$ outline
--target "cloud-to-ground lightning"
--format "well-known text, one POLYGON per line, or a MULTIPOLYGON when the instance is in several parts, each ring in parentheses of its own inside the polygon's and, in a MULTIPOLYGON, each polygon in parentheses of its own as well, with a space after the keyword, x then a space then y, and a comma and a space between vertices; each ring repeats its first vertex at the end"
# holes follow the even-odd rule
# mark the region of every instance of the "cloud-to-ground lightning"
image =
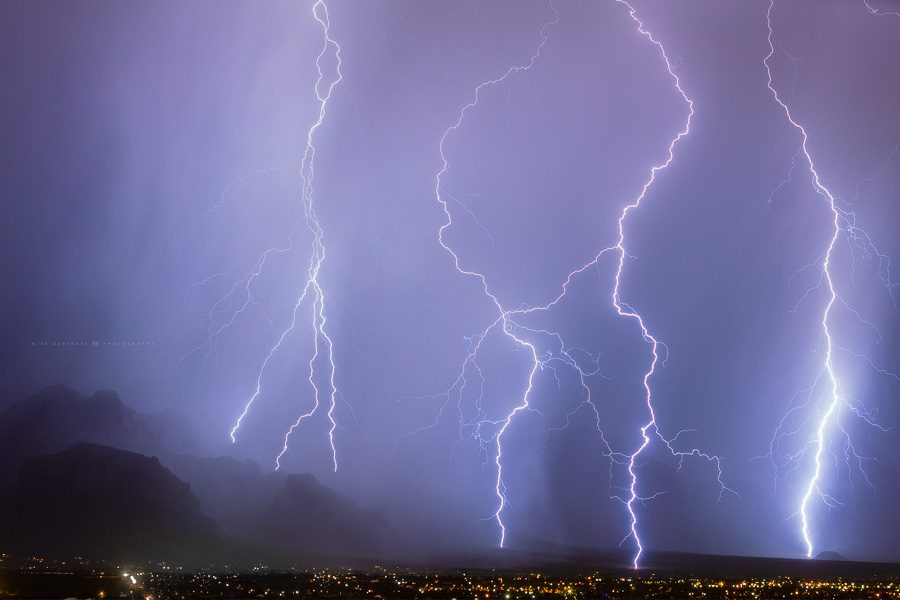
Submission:
POLYGON ((498 310, 498 319, 480 335, 474 349, 467 357, 463 367, 463 376, 470 361, 474 360, 481 343, 488 334, 499 325, 502 332, 518 346, 527 348, 532 357, 532 365, 528 376, 526 388, 517 405, 502 419, 492 423, 499 428, 493 436, 496 447, 495 455, 497 508, 494 515, 500 531, 499 544, 502 548, 506 541, 506 528, 503 521, 503 512, 507 504, 506 490, 503 477, 503 452, 502 439, 513 419, 517 414, 530 408, 529 401, 536 373, 542 367, 535 345, 519 335, 515 324, 497 296, 492 292, 486 274, 462 266, 459 256, 445 240, 445 233, 454 223, 446 195, 443 189, 445 179, 450 167, 445 148, 447 139, 462 127, 466 115, 478 106, 481 95, 485 89, 501 84, 516 74, 530 70, 538 60, 548 40, 548 29, 559 21, 559 13, 551 1, 552 19, 544 23, 540 31, 540 41, 535 51, 526 63, 511 67, 498 77, 481 83, 474 90, 473 99, 459 110, 457 121, 445 130, 440 140, 439 149, 442 165, 435 177, 435 198, 444 213, 445 221, 440 227, 438 233, 438 242, 451 257, 456 270, 463 275, 478 279, 482 285, 484 293, 498 310))
POLYGON ((341 46, 332 36, 329 12, 325 0, 317 0, 312 7, 312 15, 323 32, 323 42, 315 61, 317 77, 314 87, 317 100, 316 119, 307 130, 305 147, 300 166, 302 212, 293 223, 287 242, 281 246, 273 246, 261 253, 248 273, 232 285, 228 292, 213 305, 209 315, 227 310, 232 304, 234 295, 239 293, 239 305, 219 327, 210 329, 209 336, 188 353, 193 353, 211 344, 251 306, 259 305, 253 294, 253 285, 262 274, 267 263, 273 256, 286 254, 294 249, 294 237, 301 224, 305 225, 311 236, 310 255, 306 268, 306 279, 301 292, 293 306, 289 323, 282 329, 260 365, 256 374, 253 392, 245 403, 228 435, 234 443, 242 423, 262 393, 264 378, 270 362, 296 328, 302 308, 310 304, 310 324, 312 331, 313 350, 308 362, 308 380, 313 396, 313 406, 297 418, 285 433, 281 450, 274 461, 276 469, 280 467, 282 457, 287 451, 290 437, 303 421, 313 416, 327 404, 328 437, 333 469, 337 471, 338 465, 334 436, 338 425, 335 416, 337 392, 335 377, 336 370, 333 341, 328 332, 327 321, 326 295, 319 277, 326 257, 325 235, 318 218, 313 191, 316 157, 316 136, 324 121, 335 88, 342 80, 341 46), (335 64, 333 73, 326 73, 322 63, 330 53, 335 64), (320 367, 325 363, 325 376, 320 375, 320 367), (324 378, 327 389, 322 390, 324 378))
MULTIPOLYGON (((843 506, 841 502, 824 489, 822 482, 826 454, 835 438, 841 440, 847 465, 856 464, 868 485, 873 484, 863 467, 864 463, 876 460, 858 453, 840 419, 843 410, 883 432, 887 429, 874 421, 871 414, 843 388, 841 375, 835 361, 836 354, 842 351, 865 361, 879 373, 896 378, 895 374, 878 367, 866 356, 838 344, 833 327, 836 310, 843 308, 858 322, 873 329, 878 339, 882 336, 873 324, 866 320, 841 297, 837 286, 834 262, 838 244, 844 235, 849 240, 851 254, 857 247, 878 261, 878 275, 893 299, 894 284, 890 271, 890 259, 876 248, 872 239, 858 224, 851 205, 846 207, 822 179, 809 147, 809 134, 806 128, 796 119, 788 101, 784 100, 774 84, 771 61, 776 52, 773 21, 774 0, 770 0, 766 13, 768 52, 763 61, 769 90, 791 128, 799 135, 800 143, 795 158, 802 156, 816 195, 824 199, 830 213, 830 229, 826 246, 816 262, 801 269, 814 268, 818 270, 817 283, 804 294, 801 303, 814 292, 824 289, 826 298, 820 319, 820 329, 825 345, 821 368, 815 382, 798 396, 806 395, 805 400, 792 406, 780 422, 771 441, 769 457, 777 469, 786 466, 791 473, 800 468, 801 460, 811 454, 811 465, 797 509, 800 520, 800 532, 807 557, 812 557, 816 548, 810 513, 814 499, 819 499, 829 508, 843 506), (796 452, 789 452, 784 462, 778 462, 780 440, 798 433, 809 424, 812 430, 796 452), (807 408, 813 408, 813 413, 806 417, 799 426, 788 428, 788 419, 807 408), (823 397, 816 401, 816 390, 822 381, 826 387, 823 397)), ((881 14, 866 1, 867 8, 874 14, 881 14)), ((861 184, 855 189, 858 197, 861 184)))
POLYGON ((485 89, 506 82, 511 76, 532 69, 548 40, 547 29, 559 21, 558 9, 550 2, 554 17, 541 27, 541 40, 531 58, 522 65, 511 67, 500 76, 480 83, 474 90, 473 99, 461 109, 456 120, 441 136, 439 148, 442 165, 435 178, 434 195, 444 214, 444 222, 438 230, 438 243, 450 256, 459 274, 479 280, 485 297, 496 307, 497 317, 485 330, 469 338, 469 348, 457 377, 443 395, 446 400, 433 423, 405 435, 417 434, 436 426, 447 410, 453 395, 460 401, 471 374, 478 377, 481 390, 477 400, 475 418, 465 419, 459 407, 460 440, 466 427, 483 448, 486 443, 493 444, 493 461, 496 471, 495 490, 497 505, 493 517, 499 528, 499 547, 504 547, 508 533, 502 517, 508 501, 503 472, 503 437, 518 413, 536 410, 530 401, 538 371, 552 370, 557 378, 555 369, 557 364, 572 369, 578 379, 583 398, 566 417, 567 425, 574 413, 586 406, 591 409, 610 465, 617 464, 628 470, 629 485, 622 495, 613 494, 626 508, 629 515, 628 533, 622 542, 632 537, 637 545, 632 564, 637 568, 642 551, 635 504, 655 497, 659 493, 644 497, 638 495, 637 460, 654 436, 660 439, 670 453, 681 462, 688 456, 700 457, 715 464, 721 494, 733 491, 723 483, 720 457, 696 449, 678 450, 674 444, 683 431, 670 438, 664 437, 658 427, 653 407, 650 381, 658 365, 660 343, 649 332, 640 314, 620 299, 620 285, 627 253, 625 247, 625 222, 630 212, 639 207, 658 174, 674 160, 675 145, 689 133, 694 105, 684 91, 663 46, 645 29, 634 8, 624 0, 616 0, 626 8, 639 33, 655 45, 676 88, 688 106, 688 116, 684 127, 669 144, 667 158, 663 163, 653 166, 637 197, 625 206, 618 219, 618 238, 615 244, 598 251, 590 261, 567 274, 559 294, 545 305, 507 309, 491 288, 487 276, 477 269, 463 266, 458 254, 445 240, 445 232, 455 224, 448 200, 456 200, 445 191, 445 178, 451 166, 444 147, 448 138, 462 127, 467 113, 478 107, 481 94, 485 89), (568 346, 558 332, 525 326, 517 319, 533 314, 552 310, 568 293, 573 279, 597 265, 605 255, 617 256, 612 306, 620 316, 635 320, 645 341, 650 345, 652 360, 643 377, 644 398, 650 418, 641 428, 642 444, 632 453, 617 452, 611 448, 600 426, 600 414, 592 398, 588 378, 603 375, 597 357, 582 349, 568 346), (489 420, 481 410, 484 378, 478 362, 479 351, 486 337, 498 329, 518 347, 527 348, 532 363, 519 402, 501 419, 489 420), (587 356, 590 367, 583 367, 578 355, 587 356), (549 345, 538 350, 539 340, 549 340, 549 345))
POLYGON ((642 500, 637 491, 638 479, 635 469, 637 460, 651 442, 651 435, 659 438, 671 453, 681 460, 687 456, 698 456, 714 463, 717 471, 717 479, 720 486, 720 495, 725 492, 735 493, 723 483, 720 457, 697 450, 679 451, 673 445, 679 434, 670 439, 664 437, 659 428, 654 408, 651 382, 660 360, 660 342, 652 335, 639 311, 622 300, 620 292, 625 260, 627 256, 625 228, 629 214, 640 207, 658 174, 669 167, 674 160, 676 147, 682 139, 689 135, 694 114, 694 104, 683 88, 663 45, 645 27, 634 8, 625 0, 616 0, 625 6, 641 34, 654 44, 678 93, 687 105, 688 113, 683 127, 669 143, 665 160, 651 168, 650 175, 635 198, 623 209, 618 220, 618 240, 613 248, 618 257, 611 302, 619 316, 631 319, 637 324, 642 337, 650 346, 651 358, 648 368, 643 375, 642 382, 648 418, 640 430, 642 441, 638 448, 627 457, 627 468, 630 478, 630 485, 626 505, 630 519, 630 529, 629 536, 633 538, 636 548, 632 564, 637 568, 644 549, 639 532, 635 503, 642 500))

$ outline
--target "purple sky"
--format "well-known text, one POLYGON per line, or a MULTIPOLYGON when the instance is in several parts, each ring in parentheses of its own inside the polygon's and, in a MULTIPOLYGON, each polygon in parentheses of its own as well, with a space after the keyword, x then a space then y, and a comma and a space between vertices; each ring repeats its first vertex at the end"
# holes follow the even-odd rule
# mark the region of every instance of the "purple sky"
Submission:
MULTIPOLYGON (((301 307, 299 323, 270 361, 258 396, 232 446, 227 434, 253 392, 261 364, 288 323, 306 280, 311 238, 302 221, 291 251, 275 254, 253 281, 250 306, 242 282, 268 247, 284 247, 303 212, 301 167, 308 131, 317 118, 316 65, 324 34, 308 2, 119 2, 44 3, 9 1, 0 6, 0 191, 0 309, 3 400, 8 403, 54 382, 88 391, 110 387, 141 411, 177 410, 195 424, 209 453, 228 453, 272 465, 289 424, 310 407, 311 302, 301 307), (97 340, 101 348, 34 345, 97 340)), ((833 228, 828 201, 815 193, 799 137, 766 85, 767 1, 634 1, 636 13, 663 46, 695 110, 690 133, 627 220, 621 297, 642 315, 665 357, 651 381, 659 429, 681 451, 694 447, 721 457, 722 481, 739 495, 719 495, 714 463, 691 457, 679 465, 657 438, 636 460, 640 496, 665 493, 636 507, 646 548, 786 556, 806 554, 797 511, 814 466, 815 448, 789 462, 814 437, 831 391, 818 375, 828 350, 821 323, 828 296, 820 268, 833 228), (762 460, 784 415, 787 436, 762 460)), ((521 401, 533 363, 529 349, 496 330, 486 338, 460 395, 446 396, 476 339, 498 316, 477 278, 461 275, 437 238, 444 216, 434 194, 442 136, 479 85, 529 61, 553 12, 547 2, 328 1, 332 37, 340 44, 343 75, 317 131, 313 197, 328 253, 319 275, 334 343, 338 472, 333 474, 324 410, 298 428, 282 464, 388 511, 409 535, 431 536, 435 545, 496 545, 496 430, 459 422, 501 420, 521 401)), ((559 16, 534 67, 487 88, 443 147, 449 166, 441 189, 454 220, 444 237, 465 270, 481 272, 506 309, 545 304, 560 294, 567 275, 616 242, 619 213, 635 198, 685 122, 688 110, 658 52, 616 1, 558 1, 559 16)), ((829 315, 842 405, 827 430, 820 489, 841 507, 815 497, 808 507, 817 550, 835 550, 854 558, 900 559, 896 506, 900 498, 900 435, 865 423, 860 414, 887 429, 900 424, 898 319, 886 257, 900 256, 900 150, 900 15, 896 1, 807 0, 774 3, 773 85, 809 134, 808 150, 845 218, 830 264, 839 298, 829 315)), ((617 258, 610 255, 574 278, 566 296, 553 310, 518 320, 518 336, 534 345, 541 361, 529 399, 536 412, 518 412, 502 437, 508 542, 515 547, 537 539, 600 549, 613 548, 628 532, 628 515, 620 500, 629 473, 607 454, 595 422, 576 379, 543 330, 558 332, 587 379, 607 444, 619 456, 636 451, 647 416, 641 381, 651 355, 633 320, 617 316, 611 302, 617 258)), ((336 69, 331 48, 320 61, 328 83, 336 69)))

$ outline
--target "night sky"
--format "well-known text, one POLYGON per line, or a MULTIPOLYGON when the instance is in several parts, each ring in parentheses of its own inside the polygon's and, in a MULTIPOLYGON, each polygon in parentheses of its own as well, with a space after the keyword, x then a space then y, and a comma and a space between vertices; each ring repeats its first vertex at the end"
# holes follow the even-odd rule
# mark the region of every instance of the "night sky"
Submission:
MULTIPOLYGON (((295 429, 281 469, 313 473, 326 484, 387 512, 400 534, 430 539, 436 549, 498 545, 497 436, 501 431, 506 546, 519 548, 547 542, 592 549, 614 549, 629 533, 630 456, 639 450, 649 417, 642 383, 653 355, 634 318, 618 315, 613 303, 619 254, 615 249, 621 211, 636 199, 688 120, 689 108, 676 83, 694 103, 689 132, 673 145, 673 157, 624 221, 620 305, 640 316, 658 346, 659 361, 650 382, 658 430, 633 461, 638 529, 647 549, 795 557, 806 556, 800 507, 818 462, 821 476, 806 509, 814 549, 861 559, 900 560, 900 404, 900 274, 891 273, 891 257, 900 257, 900 4, 892 0, 777 0, 770 11, 774 52, 768 60, 777 99, 767 85, 768 1, 634 1, 635 16, 662 46, 642 34, 627 5, 610 0, 412 2, 407 0, 328 1, 329 35, 340 47, 340 66, 311 2, 5 2, 0 7, 0 203, 0 391, 6 404, 56 382, 87 392, 109 387, 141 412, 178 412, 192 424, 207 454, 229 454, 273 468, 290 424, 315 406, 308 364, 319 341, 313 376, 323 405, 295 429), (495 322, 504 311, 547 305, 559 296, 570 273, 586 264, 552 308, 495 322), (335 473, 330 436, 328 340, 334 361, 335 473), (799 129, 791 124, 778 99, 808 134, 807 150, 827 194, 817 193, 799 129), (320 249, 326 250, 311 293, 294 313, 320 249), (309 155, 308 137, 330 83, 335 84, 309 155), (260 381, 260 389, 232 444, 228 435, 260 381)), ((621 547, 633 554, 633 535, 621 547)))

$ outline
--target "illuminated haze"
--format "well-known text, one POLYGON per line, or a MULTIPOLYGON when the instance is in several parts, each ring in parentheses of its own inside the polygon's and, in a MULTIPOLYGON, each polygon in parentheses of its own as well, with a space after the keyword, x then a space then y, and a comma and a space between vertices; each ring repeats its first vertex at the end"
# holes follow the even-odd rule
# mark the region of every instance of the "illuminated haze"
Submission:
POLYGON ((900 560, 895 507, 900 493, 897 378, 899 320, 889 256, 900 256, 896 199, 900 176, 900 88, 896 84, 900 22, 894 2, 648 2, 613 2, 518 3, 327 2, 327 45, 321 4, 163 3, 4 4, 0 38, 2 161, 2 393, 7 403, 55 382, 87 391, 110 387, 139 411, 184 414, 209 454, 228 454, 274 468, 289 427, 305 414, 280 460, 282 470, 312 472, 326 484, 385 511, 398 533, 442 549, 497 546, 503 523, 509 548, 552 543, 636 554, 626 502, 630 499, 646 549, 784 556, 831 550, 856 558, 900 560), (650 380, 655 418, 650 429, 643 379, 651 365, 653 339, 660 355, 650 380), (34 343, 95 340, 141 345, 61 348, 34 343), (335 377, 333 451, 330 436, 331 373, 335 377), (251 405, 232 442, 229 435, 250 399, 251 405), (651 338, 646 340, 631 313, 639 314, 651 338))

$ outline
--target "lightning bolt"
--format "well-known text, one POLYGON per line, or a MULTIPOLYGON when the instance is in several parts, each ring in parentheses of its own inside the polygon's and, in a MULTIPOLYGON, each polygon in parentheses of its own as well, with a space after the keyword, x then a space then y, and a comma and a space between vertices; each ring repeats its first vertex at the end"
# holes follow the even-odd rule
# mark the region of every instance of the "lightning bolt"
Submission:
POLYGON ((865 6, 869 13, 878 16, 896 16, 900 17, 900 11, 893 11, 881 9, 875 7, 871 4, 869 0, 863 0, 865 6))
POLYGON ((675 88, 687 106, 688 113, 682 128, 669 143, 665 161, 650 168, 650 175, 635 198, 625 206, 618 219, 618 240, 612 249, 618 257, 612 294, 612 304, 619 316, 633 320, 637 325, 643 339, 650 346, 651 360, 643 376, 644 401, 648 412, 648 419, 640 429, 642 441, 636 450, 627 457, 627 470, 630 480, 626 506, 630 521, 630 530, 623 542, 630 537, 634 540, 636 548, 632 561, 633 568, 637 568, 644 550, 638 529, 638 518, 634 504, 653 498, 641 498, 637 492, 638 480, 636 469, 637 460, 650 444, 653 437, 658 438, 672 455, 679 459, 679 464, 688 456, 700 457, 714 464, 717 471, 717 480, 720 487, 720 497, 726 492, 737 494, 722 481, 721 461, 719 457, 696 449, 684 451, 675 449, 674 444, 681 432, 670 438, 664 437, 659 428, 654 408, 651 382, 660 361, 660 343, 651 333, 639 311, 622 300, 620 291, 626 256, 625 225, 630 213, 640 207, 657 178, 658 174, 668 168, 674 160, 676 147, 682 139, 689 135, 694 114, 694 103, 684 90, 664 47, 644 25, 633 6, 625 0, 616 0, 627 10, 639 33, 646 38, 656 47, 675 88))
MULTIPOLYGON (((310 255, 306 268, 306 278, 302 291, 294 304, 288 326, 282 329, 260 365, 256 374, 255 387, 229 433, 230 440, 235 443, 242 423, 263 392, 263 382, 270 363, 296 328, 303 307, 311 303, 309 321, 313 334, 313 352, 308 361, 308 381, 313 395, 313 406, 294 421, 284 435, 282 448, 275 460, 275 469, 280 468, 282 458, 288 450, 290 438, 302 422, 316 414, 327 404, 326 416, 329 423, 327 435, 334 472, 338 469, 335 435, 337 424, 335 413, 338 392, 335 380, 336 369, 333 340, 329 334, 325 292, 320 279, 321 270, 326 258, 325 233, 319 221, 314 200, 314 184, 316 155, 315 137, 323 124, 334 89, 342 80, 341 46, 331 35, 331 23, 326 0, 316 0, 312 7, 312 15, 322 29, 323 44, 316 58, 317 77, 314 88, 317 100, 317 117, 307 130, 305 147, 300 166, 302 214, 293 222, 286 244, 269 248, 260 254, 249 271, 232 285, 225 295, 214 303, 207 316, 211 324, 217 312, 227 312, 237 295, 239 305, 219 327, 210 326, 208 337, 188 352, 181 360, 211 344, 252 306, 263 307, 253 296, 253 284, 262 274, 268 261, 274 256, 287 254, 293 250, 295 235, 303 224, 311 235, 310 255), (335 62, 334 72, 327 76, 323 67, 323 61, 330 52, 335 62), (325 376, 320 374, 321 363, 325 363, 325 376)), ((228 190, 246 178, 242 178, 230 184, 217 204, 207 212, 205 216, 221 207, 228 190)), ((200 281, 199 286, 219 274, 200 281)), ((263 312, 270 325, 272 320, 263 312)))
POLYGON ((494 491, 497 501, 492 517, 498 526, 500 548, 505 547, 507 535, 503 514, 509 503, 503 472, 504 460, 503 439, 516 416, 523 412, 537 412, 530 401, 536 378, 540 370, 553 369, 556 363, 572 368, 579 378, 584 397, 576 410, 587 404, 592 408, 603 443, 610 450, 599 424, 599 413, 591 398, 587 379, 596 375, 603 376, 596 359, 584 350, 593 368, 586 370, 582 368, 576 355, 578 349, 569 347, 557 332, 526 327, 517 321, 516 317, 550 309, 563 298, 573 277, 598 261, 600 254, 590 263, 569 274, 562 292, 556 299, 544 306, 507 309, 491 288, 485 273, 464 266, 458 255, 445 239, 445 232, 455 224, 449 203, 459 204, 484 232, 472 213, 446 190, 446 177, 451 165, 446 153, 446 141, 462 127, 467 114, 478 107, 483 93, 487 89, 504 83, 514 75, 529 71, 539 59, 548 40, 548 29, 559 22, 559 13, 552 0, 548 3, 553 15, 540 29, 540 42, 527 62, 509 68, 498 77, 482 82, 475 87, 472 100, 461 108, 455 122, 444 131, 439 143, 441 167, 435 177, 434 198, 444 214, 444 221, 438 231, 438 243, 450 257, 457 272, 464 276, 474 278, 480 282, 484 296, 492 303, 497 312, 497 317, 485 330, 469 338, 469 349, 458 375, 450 387, 442 394, 446 399, 434 421, 430 424, 400 436, 394 444, 394 451, 402 438, 418 434, 437 426, 449 407, 451 396, 457 396, 459 408, 460 442, 465 438, 464 429, 470 432, 469 438, 478 441, 486 455, 488 444, 493 448, 493 463, 496 473, 494 491), (498 331, 514 343, 516 347, 525 349, 531 364, 519 401, 506 415, 498 419, 487 419, 482 409, 484 377, 478 363, 478 355, 484 341, 488 336, 498 331), (476 413, 470 420, 464 417, 461 405, 463 392, 469 383, 468 377, 471 371, 480 378, 481 390, 476 402, 476 413), (525 335, 552 339, 551 351, 539 352, 535 341, 526 339, 525 335))
MULTIPOLYGON (((858 454, 847 431, 840 422, 840 412, 845 409, 862 421, 882 431, 889 430, 875 422, 870 413, 844 391, 835 363, 835 353, 841 350, 865 361, 878 373, 896 378, 896 374, 877 367, 869 357, 837 345, 832 328, 833 313, 836 307, 843 307, 861 323, 872 328, 879 340, 882 335, 871 322, 867 321, 839 295, 832 269, 833 258, 842 233, 846 234, 852 245, 850 250, 859 249, 878 261, 878 275, 893 300, 893 291, 897 284, 892 279, 890 258, 879 252, 870 236, 858 226, 854 213, 840 205, 837 197, 822 180, 808 146, 809 135, 805 127, 796 120, 787 102, 783 100, 773 83, 771 61, 775 53, 773 18, 774 0, 770 0, 766 13, 769 51, 763 62, 766 72, 768 89, 781 109, 787 122, 800 135, 800 147, 792 162, 801 155, 807 167, 816 194, 825 200, 831 215, 831 228, 827 245, 818 261, 799 270, 815 267, 819 270, 818 282, 803 295, 800 304, 813 292, 824 286, 827 298, 819 321, 825 344, 825 352, 820 372, 812 386, 804 391, 807 400, 792 406, 779 423, 771 442, 769 455, 776 469, 787 466, 790 473, 798 468, 803 457, 812 452, 812 469, 799 502, 798 512, 801 524, 801 534, 807 557, 812 557, 815 548, 809 512, 814 499, 819 498, 827 508, 835 508, 844 505, 822 488, 821 482, 826 454, 836 429, 843 441, 844 457, 848 466, 854 461, 869 486, 873 485, 862 464, 878 460, 858 454), (779 464, 776 459, 777 447, 781 439, 797 433, 811 423, 814 431, 797 452, 788 454, 785 462, 779 464), (818 418, 813 415, 806 417, 796 428, 788 429, 788 419, 815 403, 815 391, 823 378, 826 386, 823 406, 817 406, 818 418)), ((874 9, 866 0, 865 5, 874 14, 890 14, 874 9)), ((859 194, 860 186, 872 177, 857 185, 855 199, 859 194)))
POLYGON ((318 118, 308 131, 305 152, 301 163, 302 193, 306 224, 313 235, 312 254, 307 272, 307 281, 302 294, 295 305, 290 327, 285 329, 260 371, 256 390, 230 433, 233 441, 241 422, 261 388, 260 381, 265 364, 287 335, 293 330, 296 320, 296 314, 309 292, 313 292, 312 326, 314 330, 314 352, 308 363, 309 367, 308 380, 313 391, 314 405, 310 410, 300 415, 285 434, 283 446, 275 461, 276 469, 280 468, 281 459, 287 451, 290 437, 303 421, 316 413, 321 405, 319 386, 316 382, 316 364, 319 358, 321 346, 324 345, 328 364, 328 402, 327 417, 330 425, 327 433, 334 471, 338 470, 338 464, 334 436, 337 425, 335 416, 337 388, 335 378, 334 344, 326 329, 327 321, 325 295, 319 281, 319 274, 326 257, 323 230, 318 220, 313 200, 313 185, 316 149, 313 138, 324 121, 328 104, 334 89, 342 80, 341 46, 331 36, 331 23, 326 3, 322 0, 317 0, 313 7, 313 16, 322 27, 324 43, 316 61, 318 76, 315 89, 319 105, 318 118), (335 69, 334 78, 325 88, 324 94, 320 89, 325 77, 320 63, 330 47, 334 49, 335 69))
MULTIPOLYGON (((487 277, 484 273, 463 267, 459 256, 445 240, 445 233, 454 223, 447 196, 444 192, 444 182, 450 166, 445 149, 448 138, 461 128, 466 115, 478 106, 483 91, 487 88, 497 86, 516 74, 529 71, 539 59, 548 39, 547 29, 559 21, 559 14, 552 0, 549 4, 553 14, 552 19, 544 23, 540 31, 540 41, 536 49, 526 63, 511 67, 499 77, 480 83, 474 90, 473 99, 459 110, 457 121, 445 130, 440 140, 439 149, 441 168, 435 177, 434 197, 444 213, 445 220, 438 230, 438 243, 451 257, 456 270, 464 276, 476 278, 480 281, 485 295, 497 309, 498 319, 478 337, 478 342, 464 363, 461 377, 463 382, 467 366, 475 360, 481 343, 490 332, 499 326, 502 332, 519 347, 527 348, 532 360, 525 390, 516 406, 502 420, 489 422, 499 428, 492 438, 495 444, 496 486, 497 508, 493 516, 500 530, 499 545, 504 548, 506 540, 506 528, 502 518, 504 509, 508 503, 503 475, 503 453, 502 439, 516 414, 530 409, 529 397, 533 388, 535 376, 542 364, 534 344, 517 335, 517 328, 508 310, 504 308, 499 298, 491 291, 487 277)), ((477 424, 477 431, 489 423, 486 419, 477 424)))
POLYGON ((659 430, 653 408, 650 381, 658 365, 660 343, 650 333, 639 313, 621 300, 619 291, 625 258, 625 222, 630 212, 639 207, 658 174, 674 160, 674 150, 679 141, 689 133, 694 104, 684 91, 663 46, 645 29, 634 8, 624 0, 616 1, 626 7, 639 32, 657 47, 668 73, 688 107, 688 116, 684 127, 669 144, 667 160, 653 167, 638 196, 624 208, 618 219, 618 239, 615 245, 600 250, 587 263, 568 273, 559 294, 546 304, 507 309, 491 289, 487 276, 482 272, 463 266, 458 254, 445 240, 445 232, 454 225, 449 201, 460 202, 445 191, 445 179, 451 165, 445 151, 446 140, 462 127, 467 113, 478 107, 481 94, 485 89, 503 83, 516 74, 530 70, 539 58, 548 40, 547 29, 559 21, 559 13, 551 0, 553 18, 541 27, 541 41, 526 64, 511 67, 500 76, 483 82, 475 87, 472 100, 461 108, 456 121, 441 136, 439 148, 442 165, 435 178, 434 197, 444 213, 444 222, 438 230, 438 243, 451 258, 458 274, 479 280, 484 296, 496 307, 497 317, 486 329, 469 339, 471 345, 456 379, 443 395, 446 399, 433 423, 400 436, 397 440, 435 428, 449 407, 451 397, 456 396, 460 415, 460 441, 466 428, 471 431, 470 437, 480 442, 493 444, 493 463, 496 471, 495 492, 497 504, 493 517, 499 529, 499 547, 505 547, 507 530, 502 515, 509 502, 503 474, 503 437, 518 414, 527 411, 537 412, 530 400, 538 372, 550 368, 559 381, 555 368, 557 363, 573 370, 579 379, 582 395, 581 402, 566 417, 566 426, 575 413, 587 405, 591 410, 604 447, 604 454, 610 461, 610 487, 613 479, 612 464, 619 464, 627 469, 630 484, 624 496, 612 495, 624 504, 630 517, 628 538, 633 537, 637 547, 632 564, 637 567, 643 549, 638 531, 638 520, 634 504, 656 498, 662 491, 643 498, 637 494, 637 459, 651 442, 651 435, 659 438, 673 456, 679 459, 679 469, 685 457, 700 457, 716 465, 720 496, 726 492, 735 493, 723 483, 720 458, 697 449, 677 450, 674 445, 683 430, 669 440, 659 430), (601 429, 599 412, 591 396, 588 378, 599 375, 605 377, 599 366, 599 359, 582 349, 569 347, 557 331, 525 327, 516 318, 551 310, 562 301, 577 276, 598 265, 601 258, 608 254, 618 256, 612 300, 612 305, 620 316, 635 320, 645 341, 650 345, 652 360, 643 378, 649 420, 641 428, 642 444, 631 454, 613 451, 601 429), (531 364, 524 391, 515 407, 500 420, 487 419, 481 410, 484 377, 477 361, 480 348, 486 337, 498 329, 518 347, 527 349, 531 364), (470 420, 462 416, 462 394, 469 383, 467 376, 472 370, 480 378, 481 392, 476 400, 476 416, 470 420), (537 339, 548 338, 554 342, 546 351, 538 352, 537 339), (584 369, 578 359, 577 354, 587 356, 593 368, 584 369))

